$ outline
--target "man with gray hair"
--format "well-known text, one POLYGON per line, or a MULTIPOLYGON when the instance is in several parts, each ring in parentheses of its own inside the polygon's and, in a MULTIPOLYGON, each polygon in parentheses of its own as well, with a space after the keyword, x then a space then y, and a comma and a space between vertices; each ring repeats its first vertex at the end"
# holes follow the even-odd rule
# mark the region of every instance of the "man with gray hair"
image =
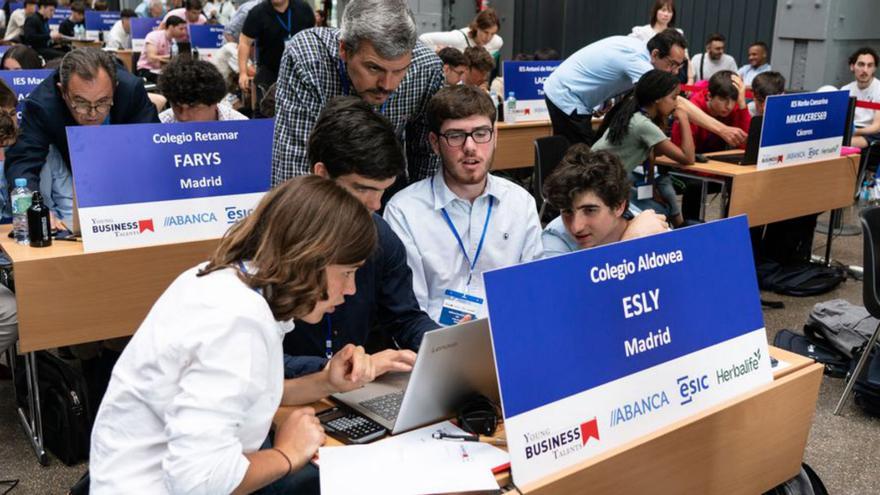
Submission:
POLYGON ((111 55, 97 48, 80 48, 67 53, 62 60, 60 68, 33 90, 25 101, 21 115, 21 136, 6 152, 6 176, 9 184, 14 184, 14 178, 26 178, 31 191, 39 190, 39 176, 52 144, 59 151, 68 171, 71 167, 66 132, 66 126, 144 123, 159 123, 156 107, 149 100, 142 81, 114 62, 111 55))
POLYGON ((435 53, 418 41, 414 18, 405 0, 352 0, 345 8, 340 29, 330 28, 314 28, 298 33, 286 46, 277 83, 272 182, 274 186, 294 176, 310 174, 310 167, 306 156, 309 134, 325 104, 335 96, 354 95, 366 101, 391 122, 399 139, 405 144, 409 182, 434 175, 440 163, 429 146, 425 109, 428 102, 444 83, 442 63, 435 53))

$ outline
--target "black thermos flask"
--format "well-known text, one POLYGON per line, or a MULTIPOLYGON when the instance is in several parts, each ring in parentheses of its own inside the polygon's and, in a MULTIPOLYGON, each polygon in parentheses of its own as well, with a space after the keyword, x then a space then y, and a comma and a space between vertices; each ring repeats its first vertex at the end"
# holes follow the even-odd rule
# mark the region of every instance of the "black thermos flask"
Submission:
POLYGON ((37 191, 33 193, 32 203, 27 212, 28 228, 31 247, 46 247, 52 245, 52 239, 50 217, 49 210, 44 203, 41 193, 37 191))

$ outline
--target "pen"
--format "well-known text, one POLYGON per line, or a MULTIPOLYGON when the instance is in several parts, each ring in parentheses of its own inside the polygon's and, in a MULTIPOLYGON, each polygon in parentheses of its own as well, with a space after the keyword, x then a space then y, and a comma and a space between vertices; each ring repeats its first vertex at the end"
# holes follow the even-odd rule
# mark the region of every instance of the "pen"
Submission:
POLYGON ((463 435, 459 434, 448 434, 444 432, 434 432, 431 436, 435 439, 457 441, 465 441, 486 443, 499 446, 506 446, 507 444, 506 439, 502 438, 497 438, 479 435, 473 435, 467 434, 463 435))

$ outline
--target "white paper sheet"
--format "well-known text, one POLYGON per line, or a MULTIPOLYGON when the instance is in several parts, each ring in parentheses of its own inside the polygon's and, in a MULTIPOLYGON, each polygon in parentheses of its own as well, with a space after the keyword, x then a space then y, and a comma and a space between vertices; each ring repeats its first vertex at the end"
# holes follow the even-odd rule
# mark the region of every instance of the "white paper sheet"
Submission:
POLYGON ((464 432, 447 421, 370 444, 339 447, 324 447, 319 450, 320 466, 320 482, 322 495, 335 495, 355 493, 381 493, 389 495, 401 495, 491 490, 497 490, 498 486, 491 469, 510 461, 506 452, 491 445, 475 442, 460 442, 434 439, 431 435, 439 430, 450 434, 460 434, 464 432))

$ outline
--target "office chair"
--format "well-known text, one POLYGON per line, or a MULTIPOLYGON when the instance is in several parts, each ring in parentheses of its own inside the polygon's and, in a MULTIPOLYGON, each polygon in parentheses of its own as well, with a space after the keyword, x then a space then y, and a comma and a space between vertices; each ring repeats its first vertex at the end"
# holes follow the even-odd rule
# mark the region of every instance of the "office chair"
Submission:
POLYGON ((569 148, 569 144, 566 138, 562 136, 549 136, 536 139, 534 142, 535 154, 535 163, 532 180, 533 192, 539 212, 539 218, 543 219, 546 205, 545 204, 542 191, 544 180, 549 176, 559 163, 569 148))
MULTIPOLYGON (((880 262, 880 207, 873 207, 860 211, 860 217, 864 239, 863 246, 864 254, 863 303, 869 314, 875 318, 880 318, 880 289, 876 271, 880 266, 877 262, 880 262)), ((862 353, 854 371, 848 379, 843 393, 833 413, 837 415, 850 394, 856 381, 868 360, 880 334, 880 324, 879 323, 862 353)))

